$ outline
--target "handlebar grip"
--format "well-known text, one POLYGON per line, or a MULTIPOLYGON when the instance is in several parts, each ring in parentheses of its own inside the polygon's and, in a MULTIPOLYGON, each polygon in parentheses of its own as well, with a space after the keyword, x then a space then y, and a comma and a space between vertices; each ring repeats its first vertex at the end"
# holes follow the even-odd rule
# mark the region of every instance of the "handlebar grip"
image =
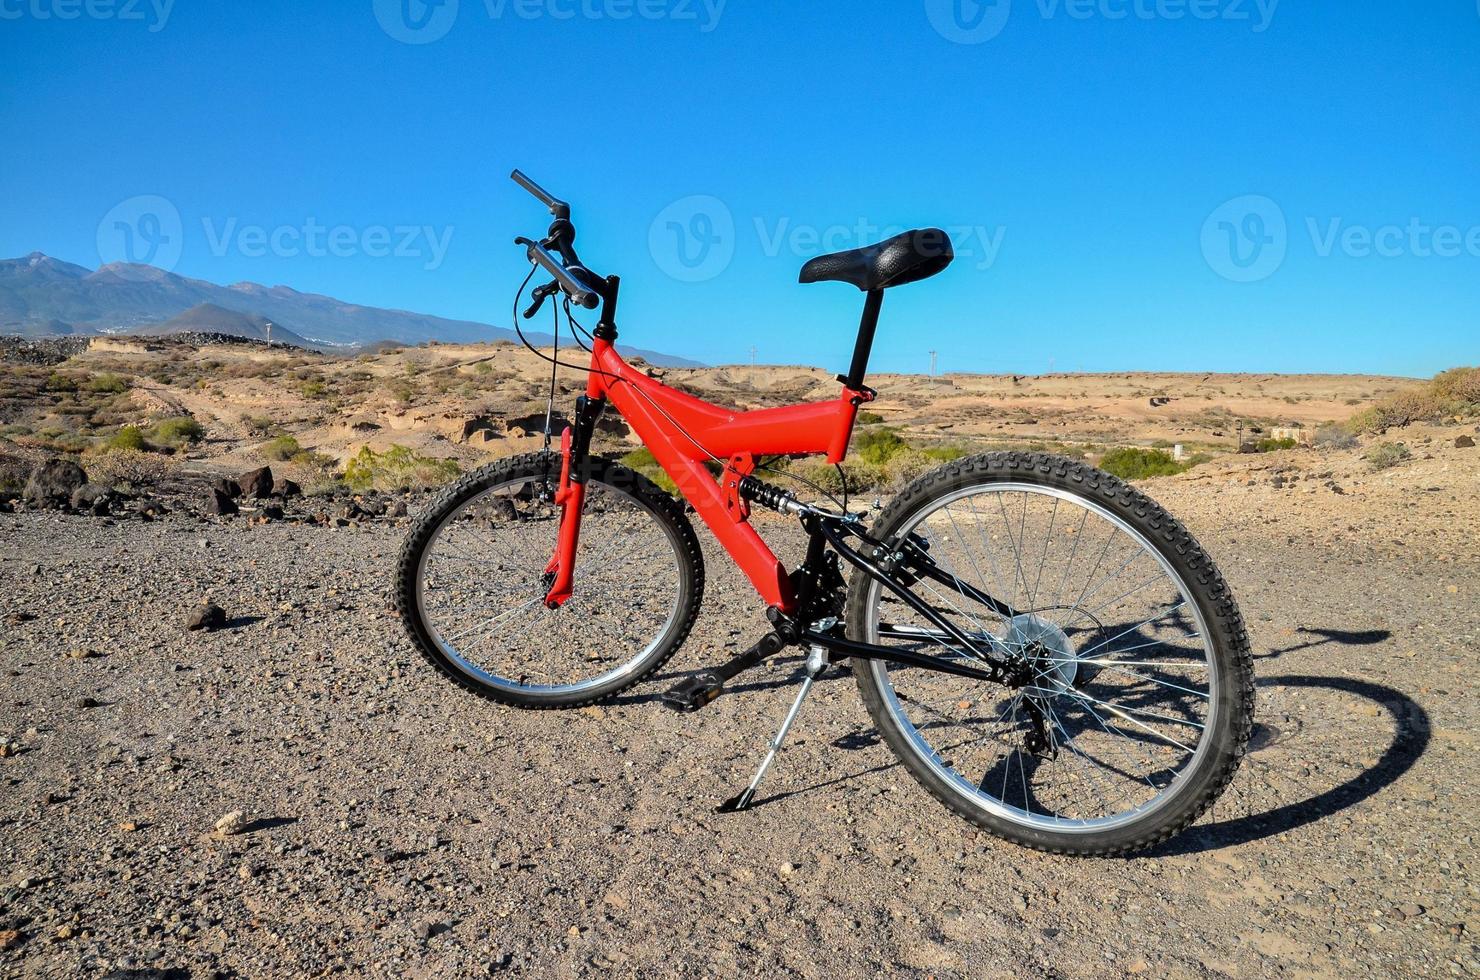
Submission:
POLYGON ((566 293, 577 304, 588 309, 595 308, 600 301, 600 296, 573 277, 560 261, 546 249, 534 242, 526 242, 528 258, 539 265, 552 275, 566 293))
POLYGON ((570 210, 567 203, 556 198, 516 168, 510 175, 512 179, 528 192, 542 202, 548 209, 551 214, 557 218, 569 218, 570 210))

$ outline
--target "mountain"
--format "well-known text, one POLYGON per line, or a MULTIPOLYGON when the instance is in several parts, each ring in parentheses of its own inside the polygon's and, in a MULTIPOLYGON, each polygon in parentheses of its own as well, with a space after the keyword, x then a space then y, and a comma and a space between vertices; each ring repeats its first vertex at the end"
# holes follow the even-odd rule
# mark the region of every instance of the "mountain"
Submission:
MULTIPOLYGON (((147 265, 117 262, 92 270, 35 252, 21 258, 0 260, 0 333, 32 337, 57 335, 127 333, 163 323, 204 305, 273 322, 274 340, 282 330, 299 335, 304 345, 321 349, 357 349, 383 340, 416 345, 431 340, 466 343, 517 339, 514 331, 473 321, 453 320, 414 312, 362 306, 326 296, 300 292, 289 287, 243 282, 225 286, 181 276, 147 265)), ((697 362, 623 345, 622 350, 660 366, 701 366, 697 362)), ((548 334, 526 332, 532 344, 549 344, 552 338, 548 334)))
POLYGON ((236 312, 210 303, 202 303, 164 322, 134 328, 127 332, 133 335, 164 336, 186 333, 213 333, 309 348, 315 346, 304 337, 264 317, 236 312))

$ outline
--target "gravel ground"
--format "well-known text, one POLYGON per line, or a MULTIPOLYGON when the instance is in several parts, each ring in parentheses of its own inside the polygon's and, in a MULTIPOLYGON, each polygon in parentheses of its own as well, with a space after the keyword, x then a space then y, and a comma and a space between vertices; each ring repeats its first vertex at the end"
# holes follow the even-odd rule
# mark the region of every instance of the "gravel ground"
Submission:
POLYGON ((1248 617, 1261 690, 1254 750, 1230 792, 1197 827, 1147 855, 1111 860, 1055 858, 998 841, 951 816, 910 779, 875 736, 846 669, 830 668, 752 812, 719 816, 713 806, 742 786, 789 700, 798 660, 779 661, 695 716, 672 715, 654 701, 675 675, 718 661, 760 634, 760 602, 708 542, 710 582, 700 626, 662 675, 609 705, 572 712, 516 712, 464 695, 416 658, 387 605, 391 561, 405 528, 388 521, 338 528, 173 516, 151 522, 37 514, 0 517, 0 976, 209 977, 579 975, 657 976, 1436 976, 1480 974, 1476 941, 1477 739, 1475 457, 1439 456, 1402 483, 1331 491, 1319 480, 1271 489, 1253 470, 1148 485, 1192 526, 1222 565, 1248 617), (186 633, 188 610, 207 595, 227 609, 227 629, 186 633))

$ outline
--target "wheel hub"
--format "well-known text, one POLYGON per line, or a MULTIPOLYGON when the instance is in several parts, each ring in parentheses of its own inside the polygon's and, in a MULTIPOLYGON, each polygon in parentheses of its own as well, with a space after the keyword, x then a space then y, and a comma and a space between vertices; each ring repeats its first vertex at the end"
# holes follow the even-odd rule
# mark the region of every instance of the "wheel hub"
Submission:
POLYGON ((1024 613, 1013 617, 1009 622, 1005 642, 1017 653, 1029 673, 1022 690, 1030 696, 1044 699, 1058 696, 1072 687, 1078 675, 1078 662, 1066 634, 1053 623, 1036 615, 1024 613))

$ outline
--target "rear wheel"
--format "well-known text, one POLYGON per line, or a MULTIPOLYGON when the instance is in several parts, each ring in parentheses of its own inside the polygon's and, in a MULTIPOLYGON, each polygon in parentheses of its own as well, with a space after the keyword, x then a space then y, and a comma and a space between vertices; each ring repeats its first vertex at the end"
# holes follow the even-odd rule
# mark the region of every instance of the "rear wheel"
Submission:
POLYGON ((698 540, 676 502, 647 479, 614 462, 593 457, 586 492, 572 598, 557 610, 543 605, 553 577, 545 571, 554 552, 561 511, 555 500, 561 457, 551 452, 509 458, 474 472, 446 489, 416 521, 397 560, 396 605, 414 644, 430 663, 460 685, 487 698, 522 707, 557 708, 593 703, 636 684, 672 656, 688 634, 702 599, 704 574, 698 540))
MULTIPOLYGON (((1040 454, 992 453, 951 462, 911 483, 881 514, 872 535, 887 542, 913 534, 957 586, 921 578, 911 590, 970 638, 1016 665, 1018 681, 1003 687, 885 661, 856 662, 855 669, 864 701, 886 741, 917 780, 954 811, 998 835, 1040 849, 1079 854, 1114 854, 1143 848, 1178 832, 1202 814, 1229 782, 1243 754, 1252 725, 1252 658, 1235 601, 1217 569, 1188 532, 1149 498, 1115 478, 1074 461, 1040 454), (969 598, 965 582, 1009 605, 997 611, 969 598)), ((847 617, 850 637, 946 657, 973 657, 871 578, 859 575, 852 584, 847 617)))

